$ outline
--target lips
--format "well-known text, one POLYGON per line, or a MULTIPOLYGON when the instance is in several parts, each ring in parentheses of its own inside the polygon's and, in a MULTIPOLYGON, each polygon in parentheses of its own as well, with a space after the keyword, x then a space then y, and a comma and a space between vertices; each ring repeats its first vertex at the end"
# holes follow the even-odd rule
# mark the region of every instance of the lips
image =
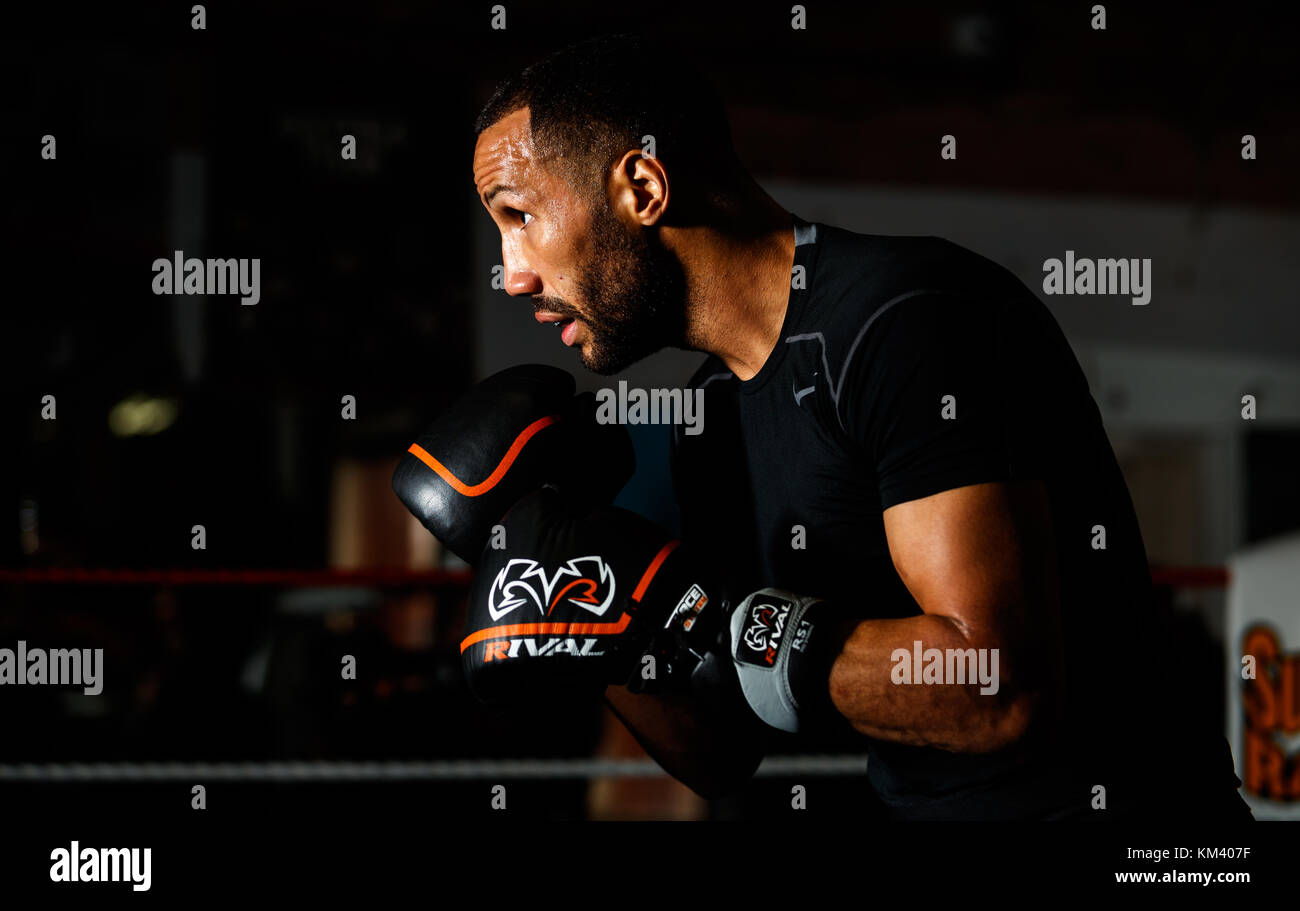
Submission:
POLYGON ((535 311, 535 318, 539 323, 557 325, 560 329, 562 342, 567 346, 571 346, 576 338, 577 324, 576 318, 566 316, 550 311, 535 311))

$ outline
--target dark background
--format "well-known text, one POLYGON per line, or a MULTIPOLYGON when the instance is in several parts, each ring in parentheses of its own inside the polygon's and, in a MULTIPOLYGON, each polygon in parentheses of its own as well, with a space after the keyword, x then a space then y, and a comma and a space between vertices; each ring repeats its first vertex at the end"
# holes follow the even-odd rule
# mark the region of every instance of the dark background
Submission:
MULTIPOLYGON (((522 302, 509 302, 514 324, 489 317, 484 222, 471 182, 472 118, 496 81, 570 40, 654 22, 697 56, 727 100, 739 154, 762 181, 817 191, 867 185, 906 194, 976 192, 1009 199, 1095 200, 1263 213, 1296 237, 1300 135, 1293 25, 1250 5, 1108 4, 1108 31, 1089 29, 1089 4, 810 4, 808 31, 791 31, 789 3, 703 4, 507 3, 507 30, 490 30, 490 4, 208 3, 206 32, 190 30, 190 4, 6 6, 1 37, 4 292, 0 313, 0 566, 7 570, 99 568, 306 569, 441 566, 431 542, 413 544, 386 483, 392 464, 427 421, 485 372, 484 345, 545 345, 522 302), (180 246, 191 256, 262 258, 262 302, 153 296, 150 264, 180 246), (173 403, 176 420, 154 435, 117 436, 107 416, 130 395, 173 403), (936 144, 945 132, 960 136, 960 159, 942 162, 936 144), (1240 161, 1241 133, 1259 136, 1260 160, 1240 161), (341 134, 357 135, 359 160, 338 158, 341 134), (41 135, 57 136, 57 161, 39 158, 41 135), (339 419, 343 394, 357 396, 357 420, 339 419), (43 395, 57 396, 57 421, 40 419, 43 395), (208 549, 191 550, 190 527, 205 525, 208 549)), ((486 712, 465 693, 455 649, 462 585, 443 587, 37 583, 13 574, 0 581, 0 643, 105 648, 106 692, 92 702, 55 689, 0 692, 0 762, 460 758, 632 755, 596 705, 543 716, 486 712), (339 655, 357 655, 361 680, 338 680, 339 655)), ((1300 365, 1297 284, 1276 281, 1273 293, 1177 312, 1140 331, 1154 351, 1210 350, 1300 365)), ((600 794, 587 782, 519 782, 511 811, 532 818, 762 816, 788 802, 788 779, 760 778, 740 798, 703 805, 669 782, 600 794)), ((1300 529, 1297 429, 1284 424, 1244 433, 1237 546, 1300 529)), ((456 816, 487 813, 484 782, 227 788, 223 808, 434 804, 456 816)), ((145 785, 0 785, 18 806, 63 801, 187 814, 188 784, 145 785)), ((1189 655, 1204 655, 1206 712, 1223 712, 1222 603, 1181 605, 1189 655)), ((631 505, 654 515, 666 510, 661 441, 638 439, 643 463, 631 505)), ((1049 300, 1074 342, 1128 333, 1049 300)), ((1165 515, 1140 485, 1158 461, 1129 476, 1146 530, 1159 543, 1165 515)), ((829 779, 843 798, 810 800, 810 814, 850 814, 860 804, 856 779, 829 779)), ((1164 561, 1222 564, 1229 549, 1202 541, 1164 561)), ((1132 430, 1122 461, 1163 450, 1132 430)), ((635 62, 649 81, 666 60, 635 62)))

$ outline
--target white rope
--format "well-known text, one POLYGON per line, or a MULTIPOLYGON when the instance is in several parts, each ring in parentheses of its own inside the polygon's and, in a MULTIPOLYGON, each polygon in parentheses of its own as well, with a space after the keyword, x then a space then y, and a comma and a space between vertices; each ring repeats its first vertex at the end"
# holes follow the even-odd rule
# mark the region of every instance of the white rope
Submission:
MULTIPOLYGON (((668 774, 650 759, 531 759, 485 760, 435 761, 322 761, 228 762, 153 762, 10 764, 0 765, 0 782, 93 782, 230 781, 271 782, 522 779, 653 778, 668 774)), ((761 764, 755 775, 763 777, 798 775, 859 775, 866 772, 867 757, 855 755, 805 755, 769 757, 761 764)))

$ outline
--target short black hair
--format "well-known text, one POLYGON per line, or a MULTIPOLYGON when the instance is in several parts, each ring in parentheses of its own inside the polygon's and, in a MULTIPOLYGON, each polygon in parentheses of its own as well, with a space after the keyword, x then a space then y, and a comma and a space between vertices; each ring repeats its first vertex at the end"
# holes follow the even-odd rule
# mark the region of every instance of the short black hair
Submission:
POLYGON ((587 199, 603 197, 607 172, 628 150, 642 148, 644 135, 654 136, 656 154, 688 187, 730 182, 739 169, 722 100, 707 78, 669 41, 638 33, 596 36, 559 50, 499 85, 476 119, 474 129, 477 135, 517 110, 528 107, 533 143, 541 159, 561 173, 587 199))

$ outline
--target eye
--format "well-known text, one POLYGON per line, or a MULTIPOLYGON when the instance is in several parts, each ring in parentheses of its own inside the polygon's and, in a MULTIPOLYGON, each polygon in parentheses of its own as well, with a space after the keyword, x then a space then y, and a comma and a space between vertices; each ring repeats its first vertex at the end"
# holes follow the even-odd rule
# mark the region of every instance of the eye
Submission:
POLYGON ((535 217, 531 214, 509 206, 502 206, 500 210, 504 218, 510 221, 521 223, 521 227, 526 228, 535 217))

